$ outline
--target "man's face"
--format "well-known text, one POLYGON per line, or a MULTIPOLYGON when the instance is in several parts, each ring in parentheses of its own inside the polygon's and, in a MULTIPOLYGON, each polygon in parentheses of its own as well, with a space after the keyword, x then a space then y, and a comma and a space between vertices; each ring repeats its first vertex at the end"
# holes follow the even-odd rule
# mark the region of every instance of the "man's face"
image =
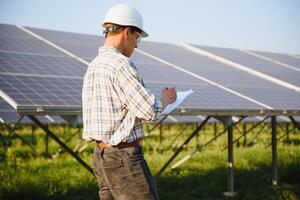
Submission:
POLYGON ((134 50, 134 48, 137 48, 138 47, 138 43, 141 37, 141 34, 136 31, 131 31, 130 28, 127 28, 123 31, 127 31, 127 42, 125 43, 126 45, 126 50, 124 51, 124 55, 128 57, 130 57, 132 54, 134 50), (129 30, 126 30, 127 29, 129 30))

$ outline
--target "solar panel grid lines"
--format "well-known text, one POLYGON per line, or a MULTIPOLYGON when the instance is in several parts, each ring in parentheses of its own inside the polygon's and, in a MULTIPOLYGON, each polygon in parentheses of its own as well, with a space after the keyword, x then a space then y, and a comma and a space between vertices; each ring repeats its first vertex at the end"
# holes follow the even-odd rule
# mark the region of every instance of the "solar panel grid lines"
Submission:
POLYGON ((74 54, 64 49, 52 42, 51 42, 48 40, 38 35, 26 28, 21 26, 18 26, 18 28, 19 28, 25 32, 42 41, 58 50, 70 56, 71 57, 72 57, 82 63, 88 66, 89 64, 88 62, 74 54))
MULTIPOLYGON (((133 55, 133 58, 132 58, 137 65, 141 73, 142 77, 146 77, 144 79, 147 84, 149 83, 149 85, 153 83, 151 82, 155 82, 155 80, 153 80, 153 76, 148 76, 146 75, 150 72, 151 74, 151 70, 149 70, 145 69, 149 66, 149 67, 153 66, 153 61, 152 63, 148 63, 143 60, 146 58, 140 59, 141 58, 136 59, 133 55), (142 70, 140 69, 143 68, 142 70), (150 77, 151 79, 148 78, 150 77)), ((42 30, 38 33, 42 33, 42 36, 45 37, 47 36, 47 39, 51 38, 51 40, 60 41, 62 41, 62 39, 60 39, 70 35, 69 33, 63 33, 62 32, 63 36, 59 36, 59 35, 52 31, 49 32, 45 30, 42 30), (55 36, 55 37, 53 36, 54 34, 55 36)), ((251 82, 253 83, 251 84, 250 82, 246 84, 248 88, 249 87, 253 87, 252 85, 258 82, 260 82, 256 80, 251 82)), ((94 52, 93 54, 87 56, 90 57, 90 58, 94 56, 95 56, 94 52)), ((153 75, 156 76, 158 79, 158 77, 162 78, 161 75, 153 75)), ((161 81, 162 84, 168 84, 164 81, 161 81)), ((60 45, 64 45, 67 43, 60 43, 60 45)), ((98 44, 93 47, 96 49, 98 44)), ((139 55, 138 53, 134 53, 134 55, 139 55)), ((159 67, 163 67, 164 66, 160 64, 159 67)), ((265 84, 264 87, 270 87, 265 84)), ((153 68, 152 74, 156 74, 153 72, 154 70, 153 68)), ((157 91, 156 94, 159 94, 159 91, 157 91)), ((229 87, 231 84, 232 83, 229 83, 229 87)), ((84 42, 80 42, 78 43, 82 43, 84 42)), ((166 73, 162 73, 160 74, 164 74, 166 73)), ((165 79, 161 79, 159 80, 163 80, 165 79)), ((66 47, 64 46, 63 46, 64 48, 66 47)), ((240 74, 237 75, 240 76, 240 74)), ((227 86, 227 84, 224 85, 227 86)), ((138 57, 140 56, 135 56, 138 57)), ((176 85, 178 82, 177 80, 177 82, 176 85)), ((274 86, 269 86, 272 87, 274 86)))
POLYGON ((22 39, 24 38, 16 38, 10 37, 0 36, 0 49, 1 51, 18 52, 47 55, 54 56, 61 56, 61 53, 45 44, 40 44, 38 40, 34 38, 22 39))
POLYGON ((89 62, 94 58, 96 57, 98 50, 98 48, 102 45, 104 41, 104 37, 100 36, 82 34, 66 32, 55 31, 32 28, 28 27, 28 29, 52 42, 69 51, 79 56, 89 62))
MULTIPOLYGON (((17 39, 26 41, 29 45, 33 42, 34 45, 29 49, 21 45, 17 51, 12 51, 0 50, 0 80, 2 92, 2 96, 10 97, 7 99, 14 99, 12 104, 17 110, 17 107, 25 107, 31 105, 46 105, 51 106, 55 105, 59 106, 76 105, 81 105, 81 89, 83 74, 85 73, 86 67, 73 58, 44 43, 14 26, 6 26, 0 25, 1 33, 8 29, 13 32, 17 39), (41 51, 34 46, 41 46, 39 47, 45 51, 41 51), (75 79, 75 81, 70 81, 67 79, 75 79), (18 37, 19 33, 22 37, 18 37)), ((8 34, 0 34, 0 37, 4 38, 8 34)), ((10 37, 13 42, 15 37, 10 37)))
POLYGON ((12 102, 11 100, 13 100, 13 105, 11 105, 15 108, 17 108, 17 106, 19 103, 19 101, 21 101, 25 104, 32 104, 34 103, 31 99, 24 95, 20 89, 15 87, 13 84, 17 83, 16 87, 17 86, 19 85, 18 82, 15 82, 16 77, 8 76, 4 76, 0 75, 0 80, 1 90, 2 92, 1 97, 8 99, 4 97, 6 96, 9 98, 7 102, 12 102))
POLYGON ((71 58, 55 57, 51 57, 31 55, 23 55, 7 53, 0 52, 0 72, 24 73, 28 74, 55 75, 79 76, 84 74, 86 67, 71 58))
POLYGON ((261 51, 252 51, 254 50, 250 51, 260 55, 264 56, 277 61, 290 65, 299 69, 300 69, 300 58, 298 54, 298 56, 291 54, 287 54, 277 53, 261 51))
MULTIPOLYGON (((44 101, 39 102, 34 100, 35 104, 44 104, 48 105, 55 104, 61 104, 66 105, 67 103, 65 100, 58 96, 60 92, 56 91, 54 92, 50 90, 51 88, 55 87, 52 82, 48 81, 46 80, 48 79, 44 79, 41 77, 34 78, 32 77, 24 77, 24 76, 19 78, 25 83, 31 88, 38 93, 41 94, 41 99, 44 99, 44 101), (47 83, 44 85, 40 83, 42 83, 47 83), (44 82, 39 82, 42 81, 44 82)), ((24 91, 21 92, 24 92, 29 95, 31 94, 24 91)), ((62 94, 65 94, 65 90, 64 93, 62 94)))
POLYGON ((232 60, 249 68, 256 71, 267 75, 267 79, 269 77, 274 78, 269 80, 274 81, 282 84, 282 85, 295 90, 299 91, 300 82, 299 77, 299 71, 289 70, 285 69, 283 66, 276 63, 259 58, 255 58, 253 55, 247 54, 239 50, 220 48, 212 48, 200 46, 202 47, 198 47, 204 49, 207 51, 214 53, 216 55, 232 60))
POLYGON ((163 85, 161 87, 165 86, 169 87, 176 86, 173 84, 186 85, 186 84, 193 85, 202 85, 209 84, 205 82, 198 79, 194 77, 189 76, 188 74, 184 74, 177 70, 172 69, 171 67, 165 64, 139 53, 140 52, 136 52, 132 55, 132 59, 135 64, 138 68, 138 71, 145 81, 151 83, 159 83, 163 85), (176 78, 178 79, 180 76, 180 82, 177 81, 176 78))
MULTIPOLYGON (((170 79, 171 75, 170 75, 167 70, 166 73, 153 73, 154 72, 156 67, 162 69, 160 68, 164 65, 163 64, 158 62, 154 63, 153 64, 153 59, 149 59, 147 60, 145 56, 141 59, 141 54, 140 56, 137 52, 136 56, 132 56, 135 63, 137 63, 139 72, 141 72, 143 78, 144 77, 146 78, 144 79, 147 84, 150 82, 149 86, 153 82, 161 83, 160 84, 160 88, 162 84, 174 84, 174 78, 170 79), (167 79, 162 79, 161 74, 162 74, 168 77, 170 82, 169 83, 165 81, 163 82, 157 80, 169 80, 167 79), (151 66, 151 70, 147 70, 148 65, 149 66, 151 66), (149 60, 151 60, 151 62, 146 66, 149 60), (152 72, 153 75, 153 76, 148 75, 152 72), (156 80, 152 80, 154 76, 156 80)), ((46 39, 51 39, 51 41, 55 41, 55 42, 63 36, 57 36, 54 32, 55 37, 53 37, 53 32, 48 33, 45 31, 41 31, 38 33, 41 33, 43 37, 50 36, 46 39)), ((160 95, 160 90, 155 89, 154 87, 154 92, 158 95, 160 95)), ((187 76, 186 81, 187 79, 189 83, 191 78, 192 77, 187 76)), ((181 77, 182 80, 182 74, 179 73, 177 77, 181 77)), ((202 84, 201 82, 199 83, 199 79, 198 81, 193 84, 197 85, 197 83, 202 84)), ((60 43, 60 45, 65 45, 65 43, 60 43)), ((65 34, 69 35, 69 33, 62 33, 65 34)), ((170 72, 172 73, 176 70, 174 70, 170 72)), ((182 84, 186 86, 188 85, 184 84, 182 84)), ((204 84, 208 84, 206 83, 204 82, 204 84)), ((205 103, 209 103, 208 101, 205 103)), ((152 88, 151 91, 153 91, 152 88)), ((217 93, 213 94, 216 95, 216 94, 217 93)), ((246 105, 247 104, 243 105, 246 106, 246 105)), ((88 56, 91 57, 93 56, 88 56)), ((211 95, 210 98, 212 97, 211 95)), ((232 105, 234 104, 229 104, 232 105)))
POLYGON ((48 98, 43 97, 42 93, 39 93, 41 92, 35 90, 34 87, 36 87, 38 83, 34 84, 34 85, 26 83, 29 81, 27 80, 35 80, 30 77, 17 77, 16 75, 16 79, 14 81, 14 87, 19 89, 22 93, 26 94, 26 98, 27 97, 36 104, 51 104, 51 103, 48 98))
MULTIPOLYGON (((191 51, 199 54, 200 55, 206 56, 212 59, 238 69, 249 73, 260 78, 267 80, 284 87, 288 88, 297 92, 300 92, 300 87, 297 86, 300 85, 300 80, 299 82, 296 75, 292 73, 289 74, 294 77, 292 79, 296 81, 292 83, 286 82, 287 80, 284 81, 280 79, 282 77, 274 77, 270 75, 269 75, 263 71, 258 70, 252 66, 258 66, 256 65, 247 64, 236 61, 236 59, 232 57, 229 58, 222 54, 223 55, 217 54, 219 53, 210 49, 215 49, 211 47, 198 46, 196 45, 194 46, 182 43, 181 46, 191 51), (296 83, 298 85, 293 85, 296 83)), ((237 56, 241 57, 242 52, 237 56)), ((238 50, 234 50, 237 51, 238 53, 238 50)), ((282 71, 285 72, 286 74, 286 71, 282 71)))
POLYGON ((264 108, 269 109, 273 109, 272 107, 258 101, 245 95, 239 93, 233 90, 223 86, 206 78, 196 74, 184 69, 179 66, 173 64, 156 56, 154 56, 146 52, 139 49, 135 49, 140 53, 143 54, 149 57, 159 61, 167 65, 171 66, 176 69, 192 76, 208 83, 222 89, 239 97, 249 101, 258 105, 264 108))
POLYGON ((37 77, 21 76, 4 76, 0 75, 0 79, 1 89, 9 96, 19 105, 70 105, 81 105, 81 88, 82 80, 70 81, 70 79, 54 78, 37 77))
POLYGON ((18 76, 32 77, 36 77, 51 78, 57 78, 68 79, 72 79, 77 80, 75 79, 81 80, 84 78, 80 76, 78 76, 58 75, 51 75, 35 74, 30 74, 16 73, 4 72, 0 72, 0 75, 18 76))
POLYGON ((178 46, 170 44, 166 44, 147 42, 139 46, 142 50, 146 49, 147 51, 164 59, 196 74, 198 74, 215 82, 246 95, 277 109, 289 110, 300 107, 298 100, 300 97, 299 93, 293 91, 277 85, 273 83, 236 69, 208 58, 187 50, 178 46), (275 99, 280 98, 290 96, 292 98, 286 98, 287 100, 279 102, 275 99))
POLYGON ((37 28, 29 27, 24 27, 35 33, 47 39, 47 40, 55 42, 56 44, 60 44, 62 43, 67 44, 71 44, 83 46, 96 46, 98 47, 102 45, 104 41, 104 37, 102 36, 86 34, 77 33, 53 30, 49 30, 37 28))
POLYGON ((253 88, 249 87, 245 88, 231 87, 231 88, 240 92, 243 93, 267 103, 268 105, 272 105, 275 109, 290 110, 299 109, 300 99, 300 97, 299 93, 294 92, 294 91, 281 88, 275 89, 267 89, 263 87, 257 88, 253 88))
POLYGON ((61 55, 56 55, 46 54, 38 53, 34 52, 36 53, 26 52, 15 51, 9 50, 11 51, 3 50, 0 49, 0 53, 7 53, 11 54, 24 55, 32 55, 37 56, 52 57, 66 57, 66 56, 59 54, 61 55))
POLYGON ((294 58, 299 59, 300 59, 300 55, 292 54, 288 55, 292 57, 294 58))
POLYGON ((0 37, 6 37, 19 38, 28 39, 33 38, 31 37, 27 34, 19 30, 15 25, 5 24, 0 24, 1 28, 0 26, 0 37))
MULTIPOLYGON (((269 54, 269 56, 267 55, 261 55, 262 53, 245 50, 241 50, 240 48, 240 52, 241 51, 248 54, 252 55, 265 60, 272 62, 287 68, 290 69, 294 70, 298 72, 300 72, 300 67, 298 68, 288 64, 284 63, 272 58, 271 59, 269 54)), ((299 63, 300 65, 300 60, 299 63)), ((288 54, 287 56, 289 56, 288 54)))

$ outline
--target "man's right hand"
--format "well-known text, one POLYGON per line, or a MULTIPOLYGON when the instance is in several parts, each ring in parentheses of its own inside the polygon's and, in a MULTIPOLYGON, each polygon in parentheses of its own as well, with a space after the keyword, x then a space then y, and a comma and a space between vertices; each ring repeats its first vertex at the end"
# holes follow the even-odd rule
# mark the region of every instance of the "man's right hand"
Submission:
POLYGON ((175 87, 171 87, 173 88, 166 88, 162 90, 161 99, 163 107, 163 109, 169 104, 171 104, 176 101, 177 96, 176 93, 177 93, 175 87))

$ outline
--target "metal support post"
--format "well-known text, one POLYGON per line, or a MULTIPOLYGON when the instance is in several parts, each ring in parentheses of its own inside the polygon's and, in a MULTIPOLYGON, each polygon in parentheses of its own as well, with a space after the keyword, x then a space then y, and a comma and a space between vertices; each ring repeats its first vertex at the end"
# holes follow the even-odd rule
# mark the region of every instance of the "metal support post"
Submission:
POLYGON ((272 116, 271 118, 272 134, 272 184, 273 186, 277 186, 278 177, 277 164, 277 138, 276 140, 277 127, 276 116, 272 116))
POLYGON ((288 142, 290 138, 289 137, 289 123, 285 123, 286 127, 286 141, 288 142))
POLYGON ((234 166, 233 149, 233 128, 232 117, 230 116, 225 120, 226 126, 227 124, 228 140, 228 161, 227 165, 228 167, 228 191, 223 193, 225 195, 223 196, 232 197, 236 195, 236 194, 234 191, 234 166))
MULTIPOLYGON (((46 134, 45 137, 45 157, 49 158, 50 156, 48 149, 48 134, 46 134)), ((48 128, 46 125, 45 127, 48 129, 48 128)))
MULTIPOLYGON (((258 123, 254 125, 252 125, 252 127, 248 130, 245 132, 244 130, 244 133, 236 139, 233 141, 233 145, 234 144, 247 134, 257 127, 265 121, 268 117, 265 117, 263 120, 258 123)), ((227 145, 226 147, 222 149, 222 151, 226 150, 228 147, 227 145)), ((263 125, 260 130, 259 129, 258 134, 264 127, 263 125)))
POLYGON ((247 138, 246 134, 247 130, 247 124, 245 123, 241 126, 243 126, 243 136, 244 134, 243 146, 245 147, 247 143, 247 138))

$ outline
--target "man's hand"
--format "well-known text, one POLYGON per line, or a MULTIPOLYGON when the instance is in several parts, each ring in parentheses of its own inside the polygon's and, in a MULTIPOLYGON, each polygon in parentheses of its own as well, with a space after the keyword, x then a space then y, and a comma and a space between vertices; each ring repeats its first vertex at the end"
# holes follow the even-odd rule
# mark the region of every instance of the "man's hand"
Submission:
POLYGON ((173 88, 166 88, 162 90, 161 99, 163 107, 163 109, 169 104, 171 104, 176 101, 176 96, 177 98, 176 92, 177 94, 175 87, 171 87, 173 88))

